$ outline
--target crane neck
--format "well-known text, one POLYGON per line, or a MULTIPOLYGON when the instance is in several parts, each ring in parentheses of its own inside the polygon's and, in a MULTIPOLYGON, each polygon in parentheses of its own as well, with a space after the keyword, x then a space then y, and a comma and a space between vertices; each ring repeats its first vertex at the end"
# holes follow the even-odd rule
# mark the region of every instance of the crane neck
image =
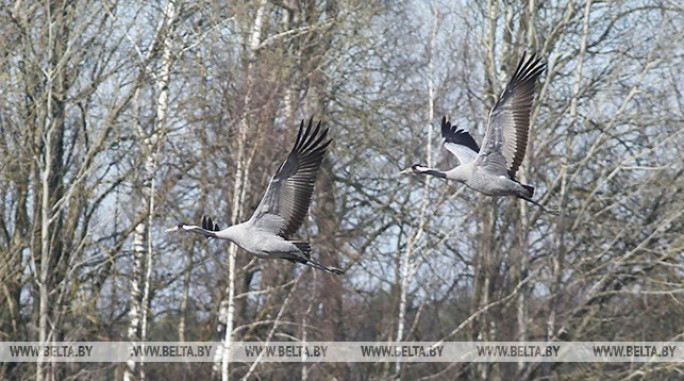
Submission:
POLYGON ((413 171, 417 174, 421 174, 433 176, 441 178, 447 178, 447 174, 444 172, 437 169, 424 166, 416 164, 412 166, 413 171))
POLYGON ((457 181, 462 183, 466 183, 470 177, 472 169, 468 163, 464 165, 460 165, 446 172, 446 178, 449 180, 457 181))
POLYGON ((215 236, 219 239, 228 240, 236 243, 240 238, 244 236, 244 233, 241 232, 241 224, 230 226, 222 230, 215 232, 215 236))

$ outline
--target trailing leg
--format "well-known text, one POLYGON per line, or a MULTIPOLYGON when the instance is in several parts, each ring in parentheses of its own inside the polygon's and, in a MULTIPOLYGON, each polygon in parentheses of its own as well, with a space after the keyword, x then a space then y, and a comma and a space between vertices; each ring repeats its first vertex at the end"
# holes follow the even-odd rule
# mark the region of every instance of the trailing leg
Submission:
POLYGON ((299 250, 303 256, 291 259, 290 260, 309 266, 313 268, 330 272, 335 274, 340 275, 344 274, 344 271, 333 266, 326 266, 312 260, 311 259, 311 247, 308 242, 298 241, 291 241, 299 250))
POLYGON ((344 270, 342 270, 336 267, 332 266, 326 266, 312 260, 308 260, 308 262, 304 263, 306 265, 316 269, 327 271, 334 274, 338 275, 342 275, 345 273, 344 270))
POLYGON ((535 205, 541 208, 544 212, 554 215, 560 215, 560 213, 558 211, 545 208, 545 207, 532 199, 527 197, 522 196, 518 196, 518 197, 535 205))

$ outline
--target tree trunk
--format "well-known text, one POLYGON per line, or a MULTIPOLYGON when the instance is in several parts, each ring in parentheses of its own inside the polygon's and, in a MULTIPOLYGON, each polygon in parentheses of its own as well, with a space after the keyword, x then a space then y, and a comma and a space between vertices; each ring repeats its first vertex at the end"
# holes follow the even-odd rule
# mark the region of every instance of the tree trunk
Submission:
MULTIPOLYGON (((249 125, 249 114, 252 101, 252 94, 254 79, 254 62, 256 58, 256 52, 261 41, 261 34, 264 24, 267 2, 266 0, 260 0, 256 12, 249 38, 247 57, 247 61, 245 69, 247 77, 245 94, 242 106, 242 112, 238 122, 237 145, 235 161, 236 169, 231 206, 231 225, 239 223, 242 213, 242 208, 244 203, 249 171, 249 165, 245 147, 249 125)), ((214 370, 218 371, 220 362, 221 381, 228 381, 230 377, 230 349, 233 339, 235 300, 235 265, 237 249, 236 244, 231 244, 228 251, 228 284, 225 291, 225 300, 221 302, 218 320, 225 328, 222 350, 217 350, 214 370)))
MULTIPOLYGON (((430 200, 429 196, 430 194, 431 176, 425 176, 419 215, 418 225, 415 231, 409 234, 406 249, 402 253, 399 261, 400 265, 400 271, 399 288, 400 295, 397 322, 396 342, 400 342, 404 340, 404 334, 406 322, 406 311, 408 307, 407 294, 409 285, 409 281, 413 276, 415 269, 411 265, 411 257, 414 252, 417 245, 424 232, 427 210, 430 200)), ((425 144, 426 150, 426 160, 428 168, 432 166, 432 133, 434 121, 434 105, 435 101, 434 80, 434 54, 440 15, 433 7, 433 23, 429 41, 427 83, 428 92, 427 107, 427 136, 425 144)), ((401 380, 401 361, 395 362, 395 379, 401 380)))
MULTIPOLYGON (((46 7, 48 23, 48 64, 44 94, 45 106, 43 133, 41 137, 43 149, 43 157, 38 166, 41 170, 40 227, 40 259, 38 283, 39 293, 39 317, 38 321, 39 341, 44 344, 55 340, 55 333, 59 328, 49 323, 53 302, 49 299, 53 284, 58 276, 54 267, 62 255, 62 245, 60 241, 61 211, 53 209, 56 203, 62 196, 64 140, 64 115, 65 105, 64 96, 66 89, 66 75, 64 67, 59 65, 66 52, 66 43, 68 39, 67 21, 65 17, 67 4, 60 1, 46 7)), ((55 368, 50 365, 48 373, 40 359, 36 366, 36 380, 54 380, 55 368)))
MULTIPOLYGON (((144 151, 146 155, 144 159, 142 179, 139 186, 146 208, 142 212, 146 218, 135 227, 133 238, 133 265, 131 281, 130 304, 128 335, 130 341, 145 341, 147 334, 148 311, 150 303, 150 288, 152 271, 154 264, 154 254, 151 230, 155 207, 155 174, 158 162, 158 154, 166 135, 166 118, 168 107, 168 93, 170 70, 172 63, 172 52, 173 28, 176 18, 176 8, 174 0, 170 0, 165 7, 163 18, 157 31, 157 37, 162 39, 162 59, 160 72, 155 76, 158 96, 156 101, 155 122, 151 132, 147 133, 142 126, 138 126, 138 140, 144 143, 144 151)), ((136 366, 135 362, 129 361, 124 372, 124 380, 128 381, 133 379, 136 366)), ((146 378, 142 362, 139 367, 138 377, 141 381, 146 378)), ((136 92, 136 104, 138 104, 138 92, 136 92)))

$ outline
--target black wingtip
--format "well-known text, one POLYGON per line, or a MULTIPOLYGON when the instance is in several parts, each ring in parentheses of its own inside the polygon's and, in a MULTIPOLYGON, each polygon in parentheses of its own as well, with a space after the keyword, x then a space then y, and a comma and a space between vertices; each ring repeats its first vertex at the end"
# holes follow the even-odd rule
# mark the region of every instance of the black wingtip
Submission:
POLYGON ((201 223, 201 228, 206 230, 209 231, 218 231, 220 230, 218 225, 217 223, 213 222, 212 218, 205 215, 206 216, 202 216, 201 223))
POLYGON ((295 144, 292 152, 299 152, 303 151, 308 144, 310 140, 311 135, 311 131, 313 127, 313 115, 305 125, 305 120, 301 120, 300 126, 295 144))
POLYGON ((300 151, 305 151, 315 146, 314 142, 315 142, 318 137, 321 127, 321 121, 318 122, 312 132, 311 129, 313 126, 313 117, 311 117, 307 130, 303 145, 300 147, 300 151))
POLYGON ((492 110, 496 109, 500 105, 506 102, 506 101, 513 93, 515 88, 519 86, 528 86, 527 90, 534 90, 534 85, 540 75, 546 68, 546 63, 542 63, 542 57, 537 58, 537 54, 533 53, 528 59, 525 51, 519 61, 516 70, 498 99, 492 110))
POLYGON ((314 118, 312 115, 304 129, 305 123, 304 119, 301 122, 300 127, 295 145, 292 152, 301 152, 312 151, 321 152, 325 151, 332 141, 332 138, 326 140, 330 128, 323 128, 321 119, 316 123, 314 128, 314 118))
POLYGON ((443 116, 441 123, 441 127, 442 137, 445 138, 450 135, 451 128, 452 126, 450 122, 446 117, 447 116, 443 116))
POLYGON ((476 152, 480 150, 479 146, 472 136, 466 131, 462 129, 458 129, 458 127, 454 125, 444 116, 442 119, 441 131, 442 129, 442 136, 445 140, 445 143, 452 143, 462 145, 467 147, 471 149, 476 152))
POLYGON ((314 150, 321 152, 326 150, 328 146, 332 141, 333 139, 331 138, 324 142, 327 136, 329 129, 327 128, 321 132, 316 141, 311 144, 311 149, 314 150))
POLYGON ((526 50, 522 55, 519 61, 511 81, 514 82, 520 82, 535 81, 546 68, 547 64, 541 62, 543 57, 539 56, 536 53, 532 53, 528 58, 526 50))
POLYGON ((297 137, 295 143, 294 149, 295 151, 298 150, 301 144, 302 140, 302 136, 304 129, 304 120, 301 120, 300 126, 298 130, 297 137))

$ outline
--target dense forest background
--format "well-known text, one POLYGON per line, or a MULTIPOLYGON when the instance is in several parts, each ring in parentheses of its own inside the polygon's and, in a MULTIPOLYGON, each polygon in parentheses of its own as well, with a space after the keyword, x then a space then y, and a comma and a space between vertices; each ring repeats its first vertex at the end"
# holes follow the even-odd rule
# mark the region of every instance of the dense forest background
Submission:
MULTIPOLYGON (((684 332, 684 45, 684 8, 675 0, 530 0, 442 1, 290 0, 216 1, 18 0, 0 6, 0 341, 95 341, 100 340, 227 341, 508 341, 531 340, 608 341, 682 341, 684 332), (563 213, 556 217, 520 200, 487 198, 460 185, 398 174, 415 162, 446 167, 453 164, 440 143, 438 120, 444 115, 482 141, 487 113, 525 51, 540 53, 549 64, 537 87, 528 153, 518 177, 537 188, 536 200, 563 213), (348 270, 342 278, 284 261, 260 261, 225 242, 163 232, 180 222, 198 223, 204 213, 224 226, 247 219, 260 200, 268 180, 291 147, 300 120, 314 116, 332 129, 335 140, 319 174, 313 206, 299 236, 311 240, 319 260, 348 270)), ((615 379, 677 379, 684 370, 682 364, 439 364, 241 364, 222 356, 212 364, 0 364, 0 379, 49 380, 276 379, 280 380, 615 379)))

